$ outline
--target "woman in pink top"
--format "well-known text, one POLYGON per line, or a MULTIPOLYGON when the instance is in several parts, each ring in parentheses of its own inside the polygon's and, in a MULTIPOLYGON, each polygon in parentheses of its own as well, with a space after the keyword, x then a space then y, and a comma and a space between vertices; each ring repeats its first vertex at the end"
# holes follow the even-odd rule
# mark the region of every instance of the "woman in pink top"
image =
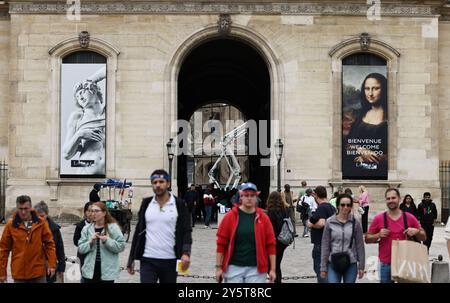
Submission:
POLYGON ((368 222, 369 202, 369 197, 367 189, 362 185, 358 187, 360 192, 359 200, 360 206, 363 208, 364 212, 362 215, 361 221, 364 235, 366 233, 367 233, 368 222))

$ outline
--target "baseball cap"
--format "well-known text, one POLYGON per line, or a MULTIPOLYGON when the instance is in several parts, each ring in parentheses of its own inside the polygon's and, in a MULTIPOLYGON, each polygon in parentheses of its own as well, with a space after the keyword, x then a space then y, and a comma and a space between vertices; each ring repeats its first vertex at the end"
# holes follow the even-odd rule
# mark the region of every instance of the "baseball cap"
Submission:
POLYGON ((258 191, 256 185, 250 182, 245 182, 247 183, 242 183, 240 187, 240 190, 243 191, 248 190, 252 190, 256 192, 258 191))
POLYGON ((306 194, 310 194, 314 191, 310 188, 309 188, 308 189, 307 188, 305 192, 306 194))

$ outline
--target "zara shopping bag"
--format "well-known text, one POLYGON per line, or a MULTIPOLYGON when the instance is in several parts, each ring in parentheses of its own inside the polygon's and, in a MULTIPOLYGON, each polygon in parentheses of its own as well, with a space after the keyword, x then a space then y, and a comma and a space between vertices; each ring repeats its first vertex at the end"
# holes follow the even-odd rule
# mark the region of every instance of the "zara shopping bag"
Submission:
POLYGON ((417 242, 405 240, 393 240, 392 243, 391 272, 392 280, 403 283, 431 283, 431 270, 426 246, 417 242))

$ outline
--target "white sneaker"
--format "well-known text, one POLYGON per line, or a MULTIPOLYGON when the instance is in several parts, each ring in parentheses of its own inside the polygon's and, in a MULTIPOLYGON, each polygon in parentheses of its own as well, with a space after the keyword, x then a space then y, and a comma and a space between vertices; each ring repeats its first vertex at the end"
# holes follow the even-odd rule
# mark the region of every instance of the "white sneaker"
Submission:
POLYGON ((204 228, 207 229, 210 227, 206 225, 205 224, 204 228))

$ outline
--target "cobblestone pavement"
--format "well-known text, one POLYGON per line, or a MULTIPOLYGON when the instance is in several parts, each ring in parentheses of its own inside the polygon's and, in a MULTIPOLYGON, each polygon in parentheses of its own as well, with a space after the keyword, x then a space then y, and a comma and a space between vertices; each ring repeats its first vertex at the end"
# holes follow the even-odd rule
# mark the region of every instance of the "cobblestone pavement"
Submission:
MULTIPOLYGON (((215 255, 215 241, 216 229, 204 229, 203 225, 199 224, 194 228, 193 235, 193 243, 191 261, 191 266, 189 275, 194 277, 179 277, 177 282, 184 283, 213 283, 214 279, 202 277, 207 276, 211 277, 214 275, 215 255)), ((282 271, 284 277, 302 277, 304 278, 289 279, 282 281, 288 283, 315 283, 314 274, 311 255, 312 245, 309 238, 305 238, 297 237, 295 243, 295 249, 291 246, 286 249, 282 263, 282 271)), ((430 259, 435 258, 440 254, 444 256, 444 260, 449 261, 446 244, 444 237, 444 227, 439 225, 435 229, 433 242, 430 251, 430 259)), ((73 224, 62 224, 62 232, 67 257, 76 256, 76 248, 73 244, 72 238, 75 227, 73 224)), ((125 269, 120 273, 120 278, 115 282, 122 283, 135 283, 139 282, 139 272, 133 276, 129 275, 125 269)), ((372 244, 366 246, 366 253, 367 263, 373 263, 377 255, 378 245, 372 244)), ((120 265, 125 268, 131 244, 131 237, 128 244, 127 242, 125 251, 120 254, 120 265)), ((372 283, 378 282, 375 273, 370 273, 357 282, 372 283)), ((69 270, 74 265, 70 263, 67 264, 66 283, 70 275, 69 270)), ((303 226, 296 226, 299 233, 303 231, 303 226)), ((136 268, 139 268, 139 262, 136 260, 136 268)), ((4 227, 0 225, 0 234, 4 227)), ((372 264, 372 268, 365 268, 370 271, 374 267, 372 264)), ((9 269, 8 265, 8 276, 10 281, 9 269)))

